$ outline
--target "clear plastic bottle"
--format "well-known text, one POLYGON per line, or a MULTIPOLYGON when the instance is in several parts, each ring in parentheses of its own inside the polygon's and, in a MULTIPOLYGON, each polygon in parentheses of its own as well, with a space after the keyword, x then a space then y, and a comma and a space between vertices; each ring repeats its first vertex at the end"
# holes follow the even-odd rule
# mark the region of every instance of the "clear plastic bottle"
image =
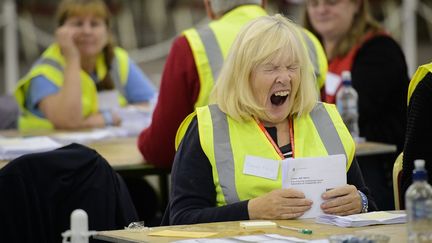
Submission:
POLYGON ((356 91, 352 86, 351 79, 351 71, 342 71, 342 85, 338 91, 336 95, 336 102, 337 108, 344 122, 351 134, 356 141, 359 137, 358 116, 358 95, 356 91))
POLYGON ((413 183, 407 190, 405 196, 406 209, 408 222, 408 242, 415 243, 432 242, 432 187, 427 182, 427 172, 424 167, 425 161, 423 160, 414 160, 415 168, 413 172, 413 183))

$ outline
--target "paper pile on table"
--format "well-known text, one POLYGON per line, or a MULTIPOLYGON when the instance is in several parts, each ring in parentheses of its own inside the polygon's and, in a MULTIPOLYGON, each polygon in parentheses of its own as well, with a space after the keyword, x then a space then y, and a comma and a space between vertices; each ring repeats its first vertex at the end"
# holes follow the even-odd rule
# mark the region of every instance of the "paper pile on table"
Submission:
POLYGON ((402 213, 393 213, 382 211, 375 212, 365 213, 346 216, 341 216, 325 214, 319 216, 314 220, 318 223, 329 224, 336 225, 342 227, 359 227, 371 225, 386 224, 393 224, 404 223, 407 221, 406 214, 401 212, 402 213))
POLYGON ((44 136, 38 136, 34 137, 26 137, 12 138, 0 137, 0 160, 11 160, 16 158, 22 155, 32 153, 49 151, 63 146, 62 144, 48 137, 44 136))

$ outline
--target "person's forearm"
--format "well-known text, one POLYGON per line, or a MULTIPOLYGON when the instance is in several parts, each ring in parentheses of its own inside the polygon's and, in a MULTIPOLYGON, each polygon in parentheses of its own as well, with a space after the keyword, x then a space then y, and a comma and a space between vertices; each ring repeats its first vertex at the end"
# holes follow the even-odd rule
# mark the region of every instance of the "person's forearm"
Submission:
POLYGON ((81 71, 79 59, 73 59, 67 61, 64 72, 64 82, 58 93, 54 95, 45 101, 43 101, 41 109, 49 120, 53 123, 56 128, 68 129, 73 128, 79 128, 84 119, 82 112, 82 105, 81 98, 82 94, 81 90, 80 69, 81 71))
POLYGON ((69 114, 73 113, 76 115, 73 117, 77 117, 76 114, 82 114, 82 110, 81 97, 82 96, 80 74, 81 68, 79 59, 77 60, 71 60, 67 63, 65 67, 64 78, 64 84, 60 90, 60 94, 62 98, 62 107, 68 110, 65 111, 64 109, 59 109, 62 111, 69 114))

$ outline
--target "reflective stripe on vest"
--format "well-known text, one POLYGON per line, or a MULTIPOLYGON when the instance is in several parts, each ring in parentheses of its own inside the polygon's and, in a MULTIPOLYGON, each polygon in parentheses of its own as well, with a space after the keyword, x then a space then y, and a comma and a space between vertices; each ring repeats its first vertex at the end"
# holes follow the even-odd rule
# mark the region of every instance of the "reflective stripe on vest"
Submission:
POLYGON ((214 145, 218 144, 220 146, 214 146, 219 148, 214 150, 217 170, 219 177, 220 183, 226 202, 229 204, 240 201, 237 193, 235 183, 235 174, 234 176, 235 169, 234 162, 234 158, 231 145, 230 140, 227 117, 219 108, 217 105, 209 105, 213 127, 213 131, 219 131, 214 133, 214 145), (218 147, 221 146, 222 148, 218 147))
POLYGON ((314 72, 316 77, 320 77, 321 76, 318 62, 317 51, 314 44, 305 31, 301 31, 304 42, 306 45, 307 50, 308 54, 313 66, 314 72))
MULTIPOLYGON (((220 185, 227 204, 231 204, 239 201, 239 197, 236 190, 234 157, 232 149, 228 126, 228 122, 226 114, 221 111, 217 105, 209 105, 213 128, 215 161, 220 185)), ((329 155, 341 154, 345 154, 345 150, 337 131, 327 111, 322 103, 317 103, 316 107, 311 111, 310 116, 320 136, 329 155), (327 127, 330 125, 330 129, 327 127)))
POLYGON ((197 31, 201 39, 204 46, 212 73, 214 85, 216 83, 217 77, 219 73, 223 63, 224 59, 222 55, 222 51, 216 39, 216 37, 213 31, 210 27, 206 27, 201 29, 198 29, 197 31))
POLYGON ((56 61, 52 59, 40 57, 35 63, 32 68, 38 65, 41 65, 46 64, 51 66, 57 69, 58 70, 63 73, 64 71, 64 69, 62 65, 56 61))
POLYGON ((329 115, 322 103, 318 103, 314 108, 310 114, 312 120, 321 139, 329 155, 345 154, 345 150, 344 147, 332 120, 329 115))
MULTIPOLYGON (((209 27, 207 26, 196 31, 201 39, 203 45, 206 52, 213 79, 213 84, 215 84, 217 80, 218 75, 222 67, 224 60, 223 56, 222 51, 217 41, 214 31, 209 27)), ((303 41, 308 53, 310 59, 313 66, 314 73, 317 78, 318 88, 321 88, 324 83, 324 79, 323 75, 326 75, 321 73, 320 64, 319 62, 318 51, 314 43, 311 39, 306 30, 302 29, 301 33, 303 41)), ((327 61, 324 57, 325 63, 327 61)))
MULTIPOLYGON (((124 87, 121 83, 121 79, 120 75, 118 62, 116 57, 114 57, 112 61, 110 73, 110 75, 114 83, 116 89, 125 97, 125 91, 124 87)), ((55 68, 61 72, 63 73, 64 69, 62 65, 56 61, 52 59, 48 58, 44 58, 42 57, 38 59, 34 65, 34 67, 38 65, 49 65, 55 68)))
POLYGON ((200 89, 198 97, 194 104, 195 108, 209 104, 208 100, 211 91, 216 81, 224 60, 237 34, 244 25, 250 21, 258 17, 267 15, 264 9, 258 5, 251 4, 253 5, 246 4, 237 7, 226 13, 219 19, 210 22, 207 26, 200 28, 192 28, 184 31, 183 34, 187 40, 192 52, 197 70, 200 84, 200 89))

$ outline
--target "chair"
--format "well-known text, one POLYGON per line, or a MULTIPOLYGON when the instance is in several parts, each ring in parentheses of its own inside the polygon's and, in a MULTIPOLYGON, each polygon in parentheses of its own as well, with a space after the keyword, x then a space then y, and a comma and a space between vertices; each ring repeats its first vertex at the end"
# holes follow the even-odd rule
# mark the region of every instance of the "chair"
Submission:
POLYGON ((0 95, 0 130, 7 129, 16 129, 17 127, 17 122, 19 114, 19 108, 16 102, 14 97, 9 95, 0 95))
POLYGON ((400 210, 400 200, 403 200, 403 195, 400 195, 402 170, 403 160, 403 153, 400 153, 396 159, 393 168, 393 174, 392 178, 393 182, 394 200, 395 209, 398 210, 400 210))
POLYGON ((88 215, 90 230, 109 230, 120 229, 138 219, 135 209, 126 186, 119 175, 112 169, 105 159, 95 151, 79 144, 72 144, 53 151, 24 155, 10 162, 0 170, 0 237, 2 242, 18 242, 22 243, 33 242, 56 243, 61 241, 61 233, 70 228, 70 215, 73 210, 79 208, 85 210, 88 215))

